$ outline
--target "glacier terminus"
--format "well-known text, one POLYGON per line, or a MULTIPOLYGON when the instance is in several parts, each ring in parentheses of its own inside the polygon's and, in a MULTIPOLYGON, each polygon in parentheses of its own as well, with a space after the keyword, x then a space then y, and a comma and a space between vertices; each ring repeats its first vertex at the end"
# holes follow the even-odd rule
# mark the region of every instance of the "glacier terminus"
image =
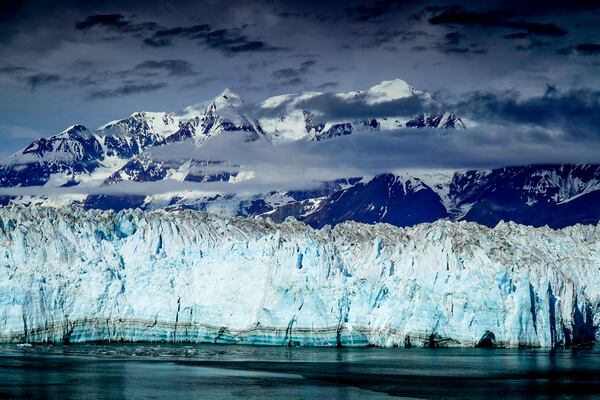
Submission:
POLYGON ((98 341, 114 342, 129 341, 262 344, 298 346, 448 346, 551 347, 589 344, 597 340, 600 315, 600 227, 591 225, 577 225, 558 230, 502 222, 492 229, 472 222, 439 221, 403 228, 385 224, 368 225, 351 222, 315 229, 290 217, 280 224, 270 220, 219 216, 197 211, 112 211, 11 206, 0 209, 0 341, 74 343, 98 341))

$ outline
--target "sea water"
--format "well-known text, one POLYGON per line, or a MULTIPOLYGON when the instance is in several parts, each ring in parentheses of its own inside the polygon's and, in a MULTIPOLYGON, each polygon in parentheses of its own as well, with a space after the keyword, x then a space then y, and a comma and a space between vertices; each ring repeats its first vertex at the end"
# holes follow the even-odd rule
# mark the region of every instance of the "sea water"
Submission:
POLYGON ((600 398, 600 352, 596 349, 565 350, 463 349, 301 348, 221 345, 88 344, 68 346, 35 346, 0 345, 0 397, 15 399, 220 399, 387 399, 394 398, 459 399, 528 398, 543 399, 600 398))

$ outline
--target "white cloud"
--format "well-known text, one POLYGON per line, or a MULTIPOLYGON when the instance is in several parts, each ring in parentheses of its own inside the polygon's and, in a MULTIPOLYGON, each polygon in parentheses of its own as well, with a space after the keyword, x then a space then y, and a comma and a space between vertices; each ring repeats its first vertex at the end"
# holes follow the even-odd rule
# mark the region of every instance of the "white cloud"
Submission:
POLYGON ((0 136, 7 136, 14 139, 31 139, 38 138, 43 136, 40 132, 34 129, 25 126, 2 124, 0 124, 0 136))

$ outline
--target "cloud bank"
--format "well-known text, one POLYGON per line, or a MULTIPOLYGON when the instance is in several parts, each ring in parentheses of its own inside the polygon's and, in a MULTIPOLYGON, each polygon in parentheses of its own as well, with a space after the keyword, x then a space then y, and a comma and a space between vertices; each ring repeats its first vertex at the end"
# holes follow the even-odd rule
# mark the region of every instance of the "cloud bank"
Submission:
POLYGON ((600 141, 595 139, 584 141, 550 131, 532 127, 528 128, 511 123, 481 125, 467 130, 447 132, 433 129, 401 129, 389 132, 359 133, 319 142, 304 140, 273 145, 264 140, 246 142, 238 135, 220 135, 208 141, 201 147, 185 142, 156 147, 143 156, 159 163, 171 163, 176 167, 188 160, 220 161, 227 160, 229 165, 240 165, 239 170, 250 174, 251 178, 236 183, 222 182, 201 183, 170 180, 155 182, 123 182, 98 188, 80 187, 59 188, 45 187, 0 189, 0 195, 122 194, 137 195, 159 194, 177 191, 190 191, 206 193, 263 193, 272 191, 305 189, 312 188, 320 183, 342 178, 372 176, 390 171, 484 169, 516 165, 539 164, 600 163, 600 141))

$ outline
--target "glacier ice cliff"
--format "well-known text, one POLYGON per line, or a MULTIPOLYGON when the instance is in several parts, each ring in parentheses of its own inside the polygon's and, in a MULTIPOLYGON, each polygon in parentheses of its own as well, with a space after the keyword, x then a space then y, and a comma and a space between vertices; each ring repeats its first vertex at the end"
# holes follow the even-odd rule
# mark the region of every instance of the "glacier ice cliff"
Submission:
POLYGON ((169 341, 296 345, 391 346, 469 346, 484 345, 542 347, 591 343, 599 338, 597 327, 600 321, 600 226, 577 226, 556 230, 503 223, 492 229, 473 223, 440 221, 403 229, 384 224, 368 225, 349 222, 316 230, 290 218, 279 225, 265 220, 222 217, 198 212, 68 210, 13 206, 0 209, 0 342, 169 341))

